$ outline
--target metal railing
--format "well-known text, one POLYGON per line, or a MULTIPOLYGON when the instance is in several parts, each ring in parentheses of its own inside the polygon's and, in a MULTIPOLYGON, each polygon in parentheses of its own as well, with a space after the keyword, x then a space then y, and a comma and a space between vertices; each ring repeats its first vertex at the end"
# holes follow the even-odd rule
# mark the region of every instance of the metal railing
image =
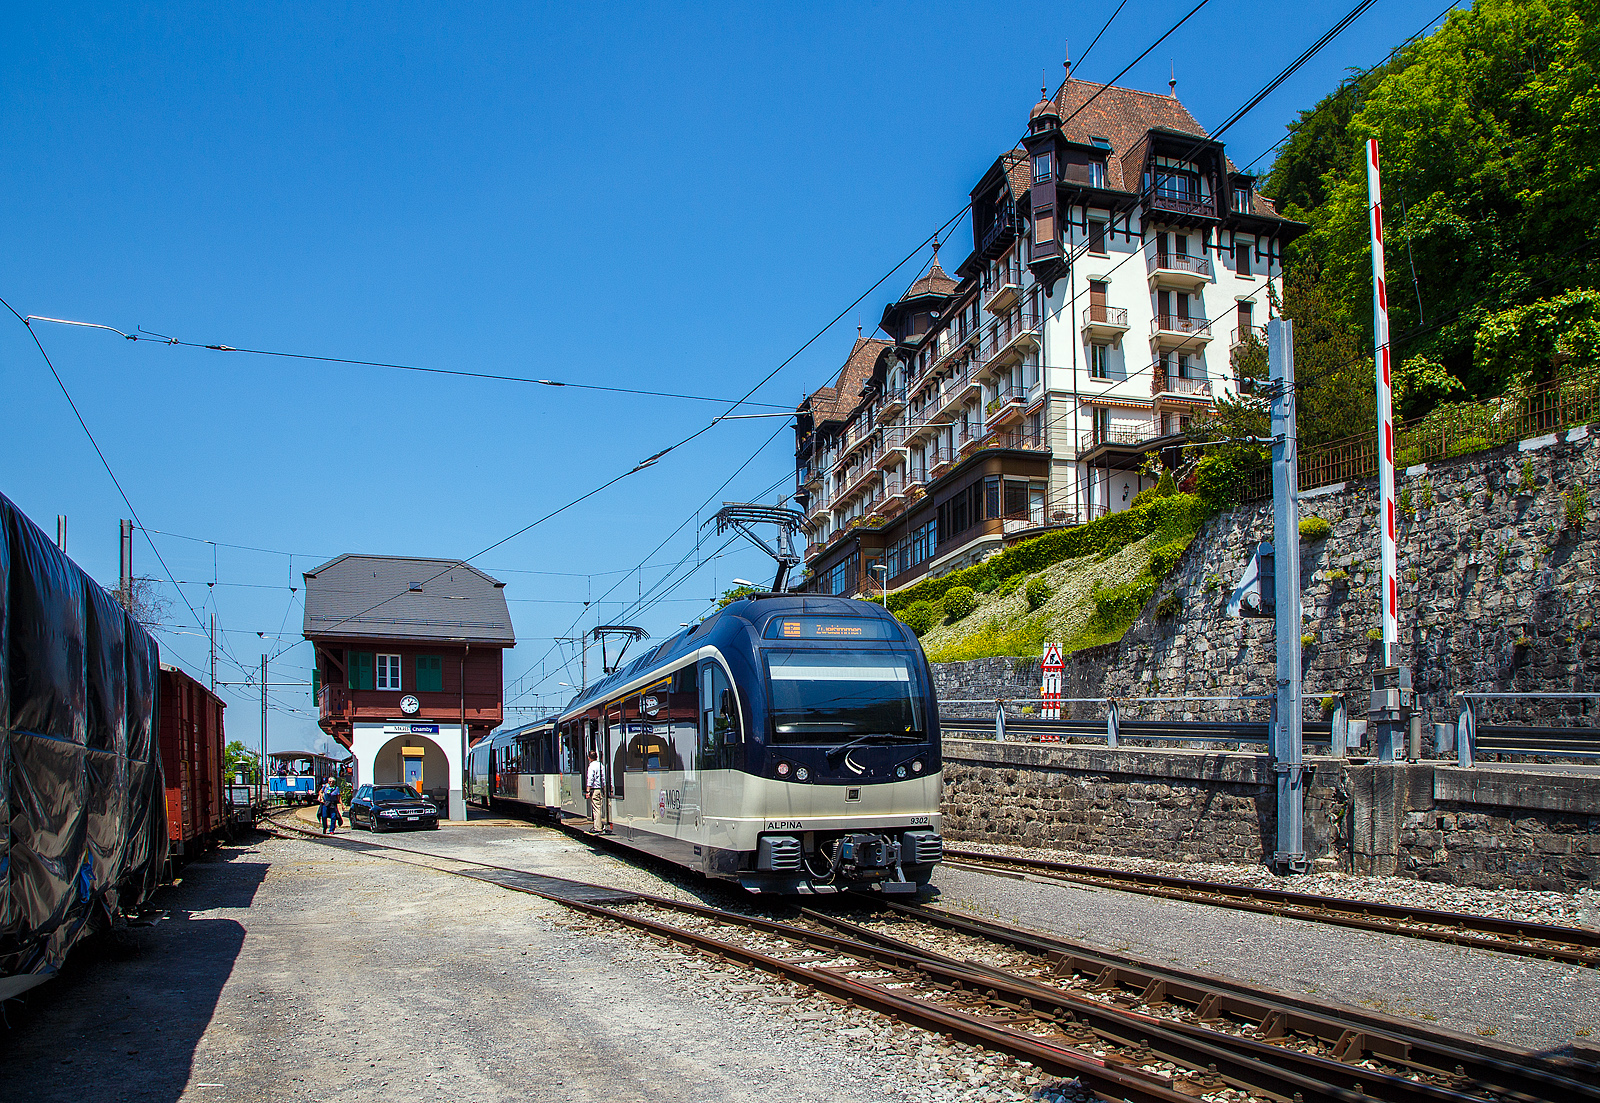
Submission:
POLYGON ((1159 314, 1152 319, 1151 334, 1155 334, 1164 332, 1188 335, 1209 335, 1210 320, 1203 317, 1182 317, 1177 315, 1159 314))
POLYGON ((1128 311, 1123 308, 1112 307, 1101 304, 1092 304, 1084 309, 1082 317, 1083 328, 1092 325, 1112 327, 1128 328, 1128 311))
POLYGON ((1141 205, 1148 211, 1164 211, 1181 214, 1214 217, 1216 213, 1216 204, 1212 198, 1195 195, 1187 195, 1156 188, 1152 188, 1145 191, 1141 199, 1141 205))
MULTIPOLYGON (((1454 403, 1396 426, 1395 466, 1400 469, 1435 462, 1600 420, 1600 373, 1588 377, 1548 383, 1527 394, 1477 403, 1454 403)), ((1301 491, 1342 482, 1377 477, 1377 430, 1324 444, 1303 447, 1298 454, 1301 491)), ((1271 496, 1269 473, 1265 467, 1246 477, 1242 495, 1247 500, 1271 496)))
POLYGON ((1206 258, 1157 251, 1147 254, 1147 274, 1152 274, 1160 270, 1187 272, 1208 279, 1212 276, 1211 261, 1206 258))
MULTIPOLYGON (((1535 700, 1591 700, 1600 703, 1600 692, 1458 692, 1462 706, 1453 736, 1458 766, 1473 769, 1477 753, 1522 756, 1572 758, 1600 758, 1600 727, 1512 725, 1483 725, 1478 722, 1477 711, 1490 700, 1530 701, 1535 700)), ((1436 749, 1447 752, 1446 739, 1436 738, 1436 749)))
POLYGON ((1237 348, 1251 341, 1265 344, 1266 338, 1266 326, 1251 326, 1234 328, 1230 334, 1230 348, 1237 348))
POLYGON ((1210 380, 1184 377, 1166 373, 1157 373, 1152 376, 1151 395, 1170 394, 1211 396, 1210 380))
POLYGON ((1079 442, 1079 454, 1082 455, 1103 444, 1118 444, 1135 445, 1156 439, 1162 435, 1158 426, 1151 425, 1140 428, 1114 428, 1107 430, 1095 430, 1081 434, 1079 442))

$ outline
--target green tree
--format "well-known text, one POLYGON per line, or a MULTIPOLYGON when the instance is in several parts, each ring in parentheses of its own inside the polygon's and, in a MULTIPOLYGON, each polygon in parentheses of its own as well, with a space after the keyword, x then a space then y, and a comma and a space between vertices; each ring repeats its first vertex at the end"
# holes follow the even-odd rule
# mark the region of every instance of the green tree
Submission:
POLYGON ((766 592, 762 587, 742 585, 725 590, 719 599, 718 603, 719 609, 735 601, 760 593, 766 592))
POLYGON ((1312 227, 1291 249, 1292 269, 1316 258, 1315 290, 1356 348, 1371 349, 1371 280, 1364 142, 1377 137, 1383 162, 1388 300, 1396 363, 1418 355, 1443 368, 1474 396, 1497 393, 1507 381, 1474 359, 1479 327, 1493 312, 1593 284, 1600 268, 1592 243, 1600 212, 1600 8, 1596 0, 1479 0, 1470 10, 1455 10, 1437 32, 1403 50, 1382 68, 1352 78, 1295 123, 1265 188, 1279 188, 1282 211, 1312 227))
POLYGON ((227 776, 231 779, 237 777, 241 768, 245 770, 245 778, 248 783, 257 783, 261 781, 259 755, 249 750, 243 742, 235 740, 228 743, 225 748, 225 761, 227 776))

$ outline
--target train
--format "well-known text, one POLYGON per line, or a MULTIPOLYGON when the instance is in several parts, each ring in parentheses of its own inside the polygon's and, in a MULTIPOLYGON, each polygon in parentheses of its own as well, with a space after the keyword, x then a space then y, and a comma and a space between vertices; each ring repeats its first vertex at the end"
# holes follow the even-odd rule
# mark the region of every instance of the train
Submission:
POLYGON ((337 760, 328 756, 306 751, 274 752, 267 755, 269 762, 267 782, 269 797, 287 802, 313 803, 324 782, 331 778, 345 780, 348 775, 346 764, 349 759, 337 760))
POLYGON ((185 861, 212 846, 229 832, 232 819, 226 774, 224 722, 225 703, 205 685, 175 666, 160 662, 156 708, 158 741, 166 801, 169 864, 185 861))
POLYGON ((588 815, 583 786, 591 752, 605 765, 604 823, 621 844, 758 893, 794 894, 869 890, 891 895, 916 894, 943 858, 939 805, 942 788, 940 728, 931 671, 916 636, 878 604, 809 594, 772 593, 736 600, 583 690, 555 716, 484 739, 469 751, 463 784, 468 800, 485 807, 555 818, 588 815))

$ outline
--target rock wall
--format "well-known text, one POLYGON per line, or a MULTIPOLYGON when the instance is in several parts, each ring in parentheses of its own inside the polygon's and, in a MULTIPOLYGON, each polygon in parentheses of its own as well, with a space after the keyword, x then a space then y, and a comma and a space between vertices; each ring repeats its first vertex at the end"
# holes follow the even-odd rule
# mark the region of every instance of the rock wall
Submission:
MULTIPOLYGON (((1595 515, 1600 503, 1600 444, 1586 427, 1400 473, 1399 543, 1401 659, 1412 667, 1425 725, 1456 720, 1460 690, 1600 690, 1600 620, 1595 515)), ((1068 697, 1203 696, 1270 693, 1275 679, 1274 626, 1270 619, 1230 619, 1223 607, 1258 544, 1271 538, 1271 504, 1260 502, 1212 518, 1120 643, 1068 655, 1063 687, 1068 697), (1181 604, 1178 614, 1162 618, 1156 608, 1170 594, 1181 604)), ((1301 515, 1330 521, 1329 537, 1301 544, 1304 627, 1304 696, 1308 719, 1320 718, 1322 698, 1344 693, 1354 719, 1362 717, 1381 649, 1367 634, 1378 624, 1379 534, 1375 481, 1322 488, 1301 498, 1301 515)), ((1037 697, 1038 660, 988 659, 936 667, 940 695, 949 698, 1037 697)), ((1266 719, 1265 705, 1153 705, 1122 713, 1126 719, 1266 719)), ((1571 702, 1498 708, 1491 719, 1507 722, 1571 722, 1583 705, 1571 702)), ((1085 706, 1082 715, 1100 716, 1098 706, 1085 706)), ((1582 722, 1600 726, 1592 710, 1582 722)))
MULTIPOLYGON (((1262 863, 1274 852, 1277 826, 1273 769, 1265 755, 1149 749, 1114 750, 1086 745, 946 740, 942 829, 947 839, 1028 845, 1083 854, 1148 858, 1180 862, 1262 863)), ((1432 764, 1377 765, 1314 757, 1308 761, 1304 836, 1307 855, 1318 868, 1492 887, 1573 890, 1600 885, 1600 775, 1552 774, 1512 766, 1471 770, 1432 764)))

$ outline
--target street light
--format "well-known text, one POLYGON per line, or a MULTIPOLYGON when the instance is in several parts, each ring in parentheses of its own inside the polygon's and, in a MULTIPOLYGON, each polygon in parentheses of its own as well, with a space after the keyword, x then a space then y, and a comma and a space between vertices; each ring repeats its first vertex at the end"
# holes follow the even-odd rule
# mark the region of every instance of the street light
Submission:
POLYGON ((870 565, 869 570, 873 572, 880 572, 880 593, 885 596, 887 592, 886 581, 888 568, 886 563, 875 563, 870 565))
POLYGON ((753 587, 757 584, 740 578, 735 578, 731 581, 736 585, 749 586, 753 587))

